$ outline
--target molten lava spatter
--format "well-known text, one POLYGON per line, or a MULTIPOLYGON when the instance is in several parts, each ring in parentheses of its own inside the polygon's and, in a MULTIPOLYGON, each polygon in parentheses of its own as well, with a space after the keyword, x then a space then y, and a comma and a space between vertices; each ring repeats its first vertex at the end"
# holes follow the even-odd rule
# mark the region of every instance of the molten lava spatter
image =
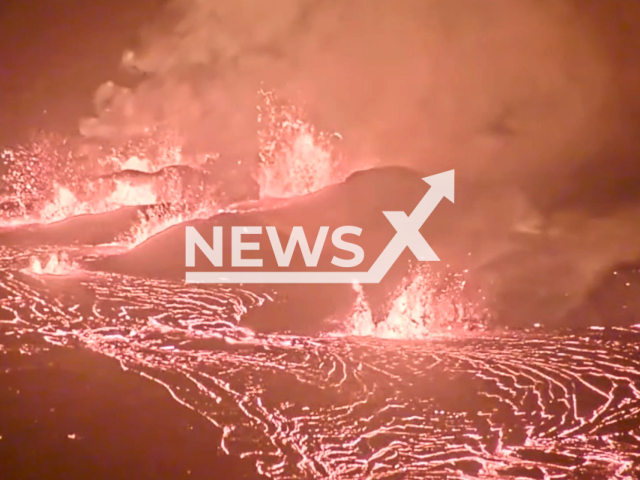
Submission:
POLYGON ((259 122, 262 128, 259 132, 260 146, 260 164, 258 174, 261 197, 287 197, 307 194, 344 179, 349 172, 342 171, 338 155, 332 147, 331 136, 315 131, 312 125, 302 120, 302 112, 294 106, 278 98, 272 92, 261 92, 264 104, 259 107, 259 122))

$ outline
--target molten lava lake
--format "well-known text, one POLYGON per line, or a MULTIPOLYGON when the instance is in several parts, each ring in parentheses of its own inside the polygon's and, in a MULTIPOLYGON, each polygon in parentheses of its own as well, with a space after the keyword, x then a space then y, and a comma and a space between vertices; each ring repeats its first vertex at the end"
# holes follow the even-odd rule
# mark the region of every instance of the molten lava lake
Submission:
MULTIPOLYGON (((272 478, 276 479, 451 478, 637 479, 640 447, 640 331, 635 328, 595 328, 571 331, 443 331, 418 338, 381 338, 352 331, 311 336, 280 333, 258 334, 242 326, 241 317, 249 310, 261 308, 272 299, 239 288, 203 287, 150 279, 83 272, 44 260, 34 267, 34 258, 60 258, 60 250, 42 247, 24 249, 3 247, 0 251, 0 356, 3 366, 2 402, 6 413, 0 421, 0 453, 9 472, 18 471, 38 450, 52 453, 39 467, 50 478, 104 478, 137 471, 143 478, 272 478)), ((69 251, 70 258, 88 252, 69 251)))

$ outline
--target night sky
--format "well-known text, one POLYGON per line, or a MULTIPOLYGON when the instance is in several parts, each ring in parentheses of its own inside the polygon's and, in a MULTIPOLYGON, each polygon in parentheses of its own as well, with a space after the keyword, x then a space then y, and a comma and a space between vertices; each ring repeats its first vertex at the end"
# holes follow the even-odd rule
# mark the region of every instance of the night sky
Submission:
POLYGON ((21 140, 32 129, 40 128, 45 130, 76 133, 80 116, 92 114, 92 98, 97 87, 107 79, 118 78, 120 60, 123 50, 136 42, 140 26, 151 18, 159 2, 152 0, 99 0, 88 2, 73 0, 56 0, 38 1, 4 0, 0 6, 0 143, 13 143, 21 140))

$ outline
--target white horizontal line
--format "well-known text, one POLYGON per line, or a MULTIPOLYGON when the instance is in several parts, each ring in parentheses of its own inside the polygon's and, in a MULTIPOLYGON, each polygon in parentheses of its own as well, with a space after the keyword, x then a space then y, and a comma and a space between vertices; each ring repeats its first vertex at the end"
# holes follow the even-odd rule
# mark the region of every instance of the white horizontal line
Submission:
POLYGON ((279 284, 326 284, 330 283, 341 284, 351 284, 355 282, 362 283, 377 283, 381 280, 375 277, 369 272, 262 272, 186 272, 186 283, 205 283, 264 284, 270 283, 279 284))

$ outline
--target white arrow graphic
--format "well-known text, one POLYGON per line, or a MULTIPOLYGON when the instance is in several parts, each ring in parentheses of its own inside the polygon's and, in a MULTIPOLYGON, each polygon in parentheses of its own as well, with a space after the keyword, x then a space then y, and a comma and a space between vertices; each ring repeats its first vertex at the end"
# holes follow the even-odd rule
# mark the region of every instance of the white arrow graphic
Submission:
POLYGON ((431 187, 408 217, 405 212, 398 211, 382 212, 397 231, 394 237, 367 272, 267 272, 263 271, 249 272, 186 272, 186 283, 197 283, 292 284, 296 283, 315 284, 376 283, 381 281, 406 248, 411 250, 419 261, 439 261, 439 258, 421 234, 419 230, 444 197, 454 203, 454 170, 422 178, 431 187))

